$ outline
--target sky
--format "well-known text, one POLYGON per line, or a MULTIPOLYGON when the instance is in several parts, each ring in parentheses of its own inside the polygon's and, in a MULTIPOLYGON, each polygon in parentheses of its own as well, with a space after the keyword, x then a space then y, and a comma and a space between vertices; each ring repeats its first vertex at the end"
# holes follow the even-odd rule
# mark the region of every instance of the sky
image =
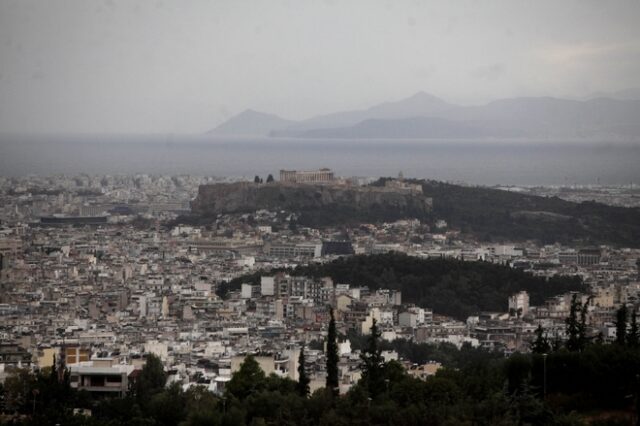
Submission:
POLYGON ((522 96, 584 97, 590 94, 640 86, 640 1, 498 0, 489 1, 265 0, 232 0, 228 1, 166 0, 0 0, 0 133, 202 133, 247 108, 276 114, 291 119, 303 119, 317 114, 368 107, 379 102, 397 100, 422 90, 458 104, 477 104, 500 98, 522 96))

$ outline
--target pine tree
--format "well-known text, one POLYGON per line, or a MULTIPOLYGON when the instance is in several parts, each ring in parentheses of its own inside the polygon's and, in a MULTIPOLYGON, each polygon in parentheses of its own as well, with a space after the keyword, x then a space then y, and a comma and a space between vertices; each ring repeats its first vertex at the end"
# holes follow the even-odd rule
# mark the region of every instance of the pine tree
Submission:
POLYGON ((330 320, 328 332, 327 350, 326 357, 326 369, 327 373, 326 380, 326 387, 331 390, 333 394, 337 395, 339 387, 338 374, 338 363, 339 359, 337 341, 337 336, 336 327, 333 309, 331 307, 330 314, 330 320))
POLYGON ((269 174, 266 181, 268 183, 274 182, 274 178, 272 174, 269 174))
POLYGON ((380 392, 384 391, 384 373, 385 363, 381 354, 381 350, 378 343, 381 334, 377 326, 377 321, 373 318, 370 334, 367 340, 367 344, 361 355, 362 382, 367 386, 370 396, 377 396, 380 392))
POLYGON ((226 386, 226 392, 231 395, 242 400, 252 394, 263 390, 266 385, 266 377, 264 372, 252 354, 245 357, 238 371, 234 373, 231 379, 226 386))
POLYGON ((627 307, 623 304, 618 310, 616 314, 616 323, 615 321, 616 329, 616 343, 621 345, 625 345, 626 341, 627 333, 627 307))
POLYGON ((626 339, 628 346, 635 348, 639 346, 640 341, 639 330, 637 320, 637 315, 635 307, 632 310, 631 317, 630 328, 626 339))
POLYGON ((539 324, 535 332, 536 337, 534 341, 532 342, 530 347, 532 352, 536 354, 542 354, 549 353, 551 349, 551 346, 542 326, 539 324))
POLYGON ((310 391, 309 386, 310 380, 306 372, 305 365, 304 344, 300 350, 298 361, 298 370, 299 378, 296 387, 298 392, 301 396, 306 398, 309 394, 310 391))

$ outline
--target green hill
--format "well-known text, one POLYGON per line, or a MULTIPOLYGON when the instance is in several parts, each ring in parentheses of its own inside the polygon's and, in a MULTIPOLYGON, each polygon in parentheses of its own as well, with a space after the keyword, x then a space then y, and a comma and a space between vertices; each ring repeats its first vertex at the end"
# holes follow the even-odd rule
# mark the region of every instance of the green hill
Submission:
POLYGON ((508 240, 515 241, 536 240, 542 243, 558 243, 591 245, 609 244, 626 247, 640 247, 640 209, 634 208, 615 207, 593 202, 574 203, 554 197, 540 197, 481 187, 468 187, 433 181, 427 181, 422 183, 425 196, 433 198, 433 215, 437 218, 446 220, 451 227, 476 236, 483 241, 493 241, 508 240))
MULTIPOLYGON (((521 290, 529 292, 532 305, 543 303, 546 298, 569 291, 581 290, 585 287, 579 277, 558 276, 549 280, 502 265, 485 262, 472 262, 449 259, 423 259, 396 253, 379 255, 363 255, 341 258, 327 264, 315 264, 299 267, 289 272, 298 276, 330 277, 337 283, 347 283, 357 286, 367 286, 372 289, 385 288, 401 290, 403 301, 434 309, 436 313, 449 315, 462 320, 481 311, 507 311, 509 296, 521 290)), ((252 282, 257 283, 262 272, 232 280, 230 288, 238 288, 242 282, 252 282)))

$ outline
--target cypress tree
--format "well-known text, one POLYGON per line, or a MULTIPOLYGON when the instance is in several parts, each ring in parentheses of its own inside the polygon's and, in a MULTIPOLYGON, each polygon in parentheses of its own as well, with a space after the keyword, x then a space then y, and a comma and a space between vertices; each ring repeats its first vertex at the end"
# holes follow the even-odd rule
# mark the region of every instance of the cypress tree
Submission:
POLYGON ((566 345, 569 351, 580 351, 580 323, 578 319, 578 310, 580 310, 580 304, 577 299, 577 294, 574 294, 571 301, 569 317, 565 320, 566 326, 566 331, 568 338, 566 345))
POLYGON ((586 332, 587 330, 586 319, 588 311, 588 305, 592 297, 590 295, 587 300, 581 308, 580 313, 581 315, 579 327, 579 334, 578 338, 579 344, 579 349, 580 351, 584 350, 587 344, 587 340, 586 332))
POLYGON ((309 394, 310 391, 309 386, 310 380, 307 375, 305 367, 305 359, 304 350, 305 348, 303 344, 300 350, 298 361, 298 370, 299 378, 296 387, 298 392, 301 396, 306 398, 309 394))
POLYGON ((621 345, 625 345, 626 341, 627 329, 627 307, 623 304, 618 310, 616 314, 616 323, 615 321, 616 329, 616 343, 621 345))
POLYGON ((333 308, 330 309, 330 320, 328 332, 327 350, 326 357, 326 369, 327 373, 326 380, 326 387, 331 390, 333 394, 337 395, 339 386, 338 375, 338 363, 339 359, 337 341, 337 334, 333 308))
POLYGON ((367 344, 361 355, 362 380, 366 385, 370 395, 377 396, 380 392, 384 391, 384 372, 385 362, 381 355, 381 350, 378 344, 378 340, 381 334, 377 326, 377 321, 373 319, 370 335, 367 340, 367 344))
POLYGON ((628 334, 626 338, 628 346, 635 348, 639 346, 639 331, 637 321, 637 315, 635 307, 632 309, 630 327, 628 334))

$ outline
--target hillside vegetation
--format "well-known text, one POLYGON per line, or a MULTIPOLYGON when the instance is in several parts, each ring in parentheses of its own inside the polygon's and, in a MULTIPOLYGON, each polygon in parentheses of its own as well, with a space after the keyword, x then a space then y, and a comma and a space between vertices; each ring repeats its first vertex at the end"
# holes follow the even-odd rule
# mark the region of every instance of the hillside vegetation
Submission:
MULTIPOLYGON (((397 361, 383 362, 369 370, 376 373, 364 377, 345 394, 336 397, 324 387, 309 395, 301 395, 296 381, 273 374, 267 376, 254 358, 247 358, 229 382, 223 395, 212 394, 204 385, 190 387, 185 392, 179 382, 166 386, 167 377, 158 358, 150 354, 137 382, 125 396, 95 397, 71 387, 67 373, 60 383, 54 371, 13 370, 0 390, 4 403, 0 408, 0 423, 20 425, 83 425, 106 426, 143 425, 189 426, 212 425, 319 425, 425 425, 432 426, 449 425, 510 426, 533 425, 581 426, 630 425, 637 408, 637 378, 640 373, 639 349, 615 344, 610 345, 592 344, 582 352, 570 352, 564 349, 550 353, 546 360, 539 354, 517 354, 509 358, 466 346, 459 350, 446 348, 458 362, 452 363, 425 380, 412 378, 397 361), (76 407, 92 410, 90 418, 73 412, 76 407)), ((365 343, 371 347, 371 339, 365 343)))
MULTIPOLYGON (((485 262, 472 262, 449 259, 423 259, 396 253, 378 255, 361 255, 343 258, 324 264, 315 264, 299 267, 288 272, 298 276, 331 277, 335 283, 348 283, 355 286, 367 286, 372 289, 385 288, 401 290, 403 301, 431 308, 437 313, 451 316, 463 320, 468 316, 483 311, 497 311, 506 312, 508 307, 508 297, 521 290, 529 292, 532 305, 541 304, 548 297, 584 288, 582 281, 579 277, 559 276, 548 280, 502 265, 485 262)), ((256 274, 235 279, 230 284, 230 288, 238 288, 242 282, 251 282, 258 283, 261 274, 270 274, 275 271, 255 273, 256 274)))
POLYGON ((640 209, 609 206, 594 202, 573 203, 554 197, 540 197, 481 187, 468 187, 433 181, 423 182, 423 190, 426 196, 433 198, 433 216, 447 221, 450 226, 463 232, 473 234, 485 241, 513 240, 511 241, 536 240, 542 243, 558 243, 593 245, 608 244, 630 247, 640 247, 640 209))

